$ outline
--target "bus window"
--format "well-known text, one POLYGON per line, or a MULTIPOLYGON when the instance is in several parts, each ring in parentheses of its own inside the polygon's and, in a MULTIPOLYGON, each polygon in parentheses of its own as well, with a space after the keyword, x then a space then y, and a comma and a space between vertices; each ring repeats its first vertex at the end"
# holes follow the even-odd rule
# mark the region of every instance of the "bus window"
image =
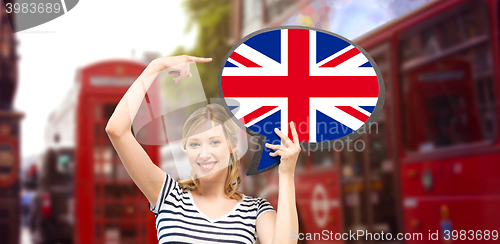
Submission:
POLYGON ((343 222, 347 230, 368 229, 367 222, 367 216, 366 211, 368 204, 366 197, 364 183, 364 173, 366 169, 364 168, 362 147, 360 149, 361 143, 354 143, 357 141, 363 139, 359 139, 354 142, 350 142, 349 144, 345 145, 341 153, 341 187, 343 199, 342 209, 343 217, 343 222))
POLYGON ((425 54, 427 55, 431 55, 435 53, 441 52, 440 45, 438 38, 438 32, 434 26, 432 26, 423 30, 421 35, 423 48, 425 54))
POLYGON ((348 144, 349 145, 344 145, 344 147, 341 154, 342 158, 341 157, 342 163, 342 182, 348 182, 355 178, 363 177, 363 157, 362 153, 363 149, 360 147, 364 144, 358 143, 354 143, 357 141, 362 139, 357 140, 348 144))
POLYGON ((403 61, 410 60, 417 57, 421 52, 422 47, 421 46, 421 41, 420 37, 418 33, 414 33, 401 41, 401 58, 403 61))
POLYGON ((369 140, 370 142, 368 146, 369 148, 369 159, 371 163, 371 168, 379 168, 381 163, 389 156, 387 150, 389 149, 388 145, 388 141, 385 121, 380 121, 377 125, 379 129, 378 133, 372 133, 368 134, 369 140))
POLYGON ((465 33, 466 38, 472 38, 487 34, 487 26, 488 28, 487 19, 487 13, 486 9, 482 6, 476 6, 476 7, 466 10, 461 17, 465 33))
MULTIPOLYGON (((434 27, 424 28, 420 32, 426 51, 417 58, 410 58, 402 63, 402 79, 401 86, 403 130, 405 147, 409 150, 423 152, 451 146, 492 140, 496 137, 497 127, 496 100, 494 95, 493 62, 491 48, 487 31, 487 12, 481 4, 480 6, 466 8, 452 16, 438 21, 434 26, 456 26, 457 33, 443 32, 438 35, 434 27), (434 41, 439 40, 440 44, 434 41)), ((414 36, 408 35, 401 40, 401 48, 414 36)), ((400 54, 404 60, 407 51, 401 50, 400 54)))
POLYGON ((311 153, 312 157, 312 165, 314 168, 321 167, 321 168, 325 167, 332 168, 333 170, 334 160, 334 150, 330 149, 328 150, 324 150, 318 151, 311 153))
POLYGON ((451 18, 447 19, 438 25, 438 29, 440 33, 443 33, 441 37, 441 46, 444 48, 448 48, 452 46, 460 43, 464 41, 465 39, 464 32, 459 30, 461 27, 459 23, 460 19, 456 16, 451 18))

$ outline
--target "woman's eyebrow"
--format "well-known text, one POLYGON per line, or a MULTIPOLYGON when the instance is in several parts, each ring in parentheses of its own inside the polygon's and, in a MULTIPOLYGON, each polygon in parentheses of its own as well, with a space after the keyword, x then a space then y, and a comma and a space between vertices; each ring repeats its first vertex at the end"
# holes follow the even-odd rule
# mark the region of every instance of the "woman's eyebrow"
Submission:
POLYGON ((220 136, 213 136, 208 139, 218 138, 219 139, 223 137, 220 136))

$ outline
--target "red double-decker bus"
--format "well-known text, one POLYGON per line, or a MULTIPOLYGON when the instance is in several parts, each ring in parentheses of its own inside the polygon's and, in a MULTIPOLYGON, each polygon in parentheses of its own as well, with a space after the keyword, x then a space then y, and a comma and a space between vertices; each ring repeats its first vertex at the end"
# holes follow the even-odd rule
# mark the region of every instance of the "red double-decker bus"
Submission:
MULTIPOLYGON (((439 233, 439 243, 448 232, 453 242, 473 238, 476 242, 492 242, 500 229, 500 176, 500 141, 498 135, 500 107, 498 101, 500 82, 500 2, 496 0, 436 0, 372 31, 354 41, 371 54, 381 72, 385 83, 386 99, 382 113, 371 129, 354 143, 330 151, 301 153, 296 172, 296 191, 301 231, 305 233, 320 233, 324 230, 340 233, 359 230, 375 233, 390 233, 393 239, 400 233, 412 235, 401 236, 404 243, 437 243, 428 237, 429 232, 439 233), (413 233, 423 233, 420 241, 413 233)), ((278 176, 269 171, 264 178, 270 186, 265 195, 276 208, 278 176)), ((325 243, 317 238, 306 243, 325 243)))

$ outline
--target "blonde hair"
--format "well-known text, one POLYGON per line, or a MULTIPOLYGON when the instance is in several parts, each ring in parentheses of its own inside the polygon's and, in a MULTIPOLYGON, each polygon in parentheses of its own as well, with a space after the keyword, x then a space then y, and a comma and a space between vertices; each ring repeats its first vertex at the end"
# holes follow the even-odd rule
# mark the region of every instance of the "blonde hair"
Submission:
MULTIPOLYGON (((225 111, 224 107, 218 104, 209 104, 205 107, 200 108, 191 114, 185 122, 183 126, 182 135, 182 145, 185 150, 186 148, 187 140, 199 126, 208 121, 216 122, 221 124, 225 135, 229 140, 230 154, 230 158, 232 162, 228 167, 228 172, 226 177, 224 191, 227 196, 232 199, 241 200, 243 196, 238 190, 241 183, 238 167, 240 163, 237 150, 232 150, 231 148, 236 147, 238 140, 238 127, 225 111)), ((199 179, 194 176, 192 170, 191 179, 179 180, 178 182, 181 187, 189 189, 190 191, 199 190, 200 183, 199 179)))

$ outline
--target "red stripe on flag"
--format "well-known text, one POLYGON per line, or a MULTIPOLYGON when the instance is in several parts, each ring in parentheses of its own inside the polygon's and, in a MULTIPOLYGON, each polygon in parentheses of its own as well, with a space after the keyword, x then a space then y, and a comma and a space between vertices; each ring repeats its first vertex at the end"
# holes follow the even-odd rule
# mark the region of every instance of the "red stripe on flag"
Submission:
POLYGON ((292 100, 297 96, 320 97, 378 97, 379 93, 378 81, 376 76, 352 76, 310 77, 307 79, 296 81, 289 77, 283 77, 277 76, 273 77, 257 76, 221 76, 221 83, 222 89, 224 97, 287 97, 292 100))
POLYGON ((268 112, 277 107, 278 106, 263 106, 258 109, 254 111, 239 119, 239 121, 243 124, 245 124, 263 115, 268 112))
POLYGON ((230 54, 230 58, 231 58, 237 62, 245 66, 246 67, 261 67, 261 66, 246 58, 239 54, 235 52, 232 52, 231 56, 230 54))
MULTIPOLYGON (((293 89, 288 100, 288 115, 287 122, 293 121, 297 127, 296 126, 298 137, 300 142, 307 142, 309 139, 309 130, 310 126, 309 119, 309 94, 303 93, 302 88, 305 86, 310 86, 307 81, 309 80, 309 38, 310 30, 304 29, 288 29, 288 80, 284 86, 273 89, 274 93, 282 88, 293 89), (304 129, 304 124, 307 127, 304 129)), ((288 131, 289 138, 292 138, 291 126, 288 131)))
POLYGON ((346 52, 333 59, 322 65, 319 67, 335 67, 340 64, 355 56, 361 52, 355 47, 353 47, 353 48, 346 52))
POLYGON ((350 106, 334 106, 336 107, 361 121, 364 122, 370 117, 366 115, 350 106))

